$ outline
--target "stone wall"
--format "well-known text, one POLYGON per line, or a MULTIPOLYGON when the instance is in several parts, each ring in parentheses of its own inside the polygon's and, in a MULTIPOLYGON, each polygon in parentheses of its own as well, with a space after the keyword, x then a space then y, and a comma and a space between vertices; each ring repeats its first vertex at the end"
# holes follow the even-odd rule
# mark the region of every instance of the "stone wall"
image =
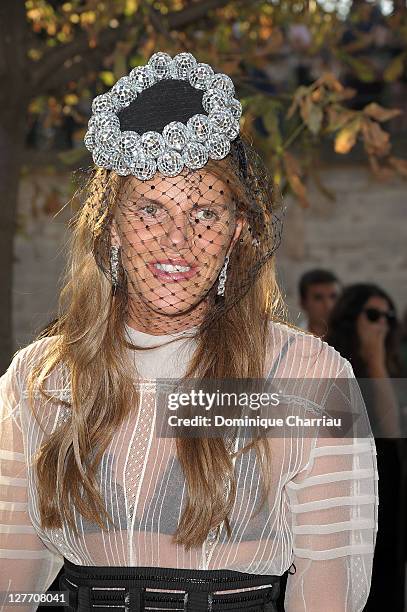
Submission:
MULTIPOLYGON (((385 289, 395 300, 400 314, 407 305, 407 285, 406 281, 407 259, 405 183, 399 179, 384 184, 374 181, 368 169, 361 165, 331 166, 320 173, 324 184, 336 193, 336 201, 332 203, 311 186, 311 207, 304 210, 290 198, 286 198, 287 210, 282 244, 276 256, 280 282, 293 320, 298 322, 299 312, 297 294, 298 279, 303 272, 315 267, 323 267, 333 270, 345 284, 363 281, 375 282, 385 289)), ((70 180, 68 174, 37 172, 22 179, 19 201, 19 220, 25 231, 17 236, 15 245, 14 318, 14 336, 16 348, 30 342, 34 333, 55 316, 56 310, 58 285, 65 262, 64 252, 69 235, 68 220, 73 213, 68 202, 71 196, 70 180), (64 205, 64 209, 55 216, 56 210, 64 205), (44 214, 44 205, 50 213, 44 214)))
POLYGON ((280 252, 278 256, 278 266, 280 282, 285 292, 291 315, 296 321, 299 313, 297 286, 300 276, 309 269, 322 267, 333 271, 343 283, 372 282, 383 288, 394 300, 400 316, 407 307, 407 205, 405 194, 405 183, 400 179, 385 183, 375 181, 369 170, 362 166, 351 167, 341 166, 330 168, 321 173, 324 184, 336 194, 336 201, 332 202, 318 192, 313 186, 310 190, 310 208, 305 210, 288 198, 285 228, 280 252))

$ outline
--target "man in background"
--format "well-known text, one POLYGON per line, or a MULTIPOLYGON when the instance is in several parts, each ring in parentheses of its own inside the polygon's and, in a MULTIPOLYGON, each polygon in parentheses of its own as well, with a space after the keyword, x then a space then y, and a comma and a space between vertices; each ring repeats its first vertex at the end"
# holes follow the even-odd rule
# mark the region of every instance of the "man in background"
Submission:
POLYGON ((332 272, 322 269, 315 269, 307 272, 301 276, 299 283, 299 290, 300 306, 304 314, 304 318, 300 322, 298 326, 322 338, 326 334, 328 330, 327 326, 330 313, 338 297, 341 290, 341 285, 338 279, 332 272))

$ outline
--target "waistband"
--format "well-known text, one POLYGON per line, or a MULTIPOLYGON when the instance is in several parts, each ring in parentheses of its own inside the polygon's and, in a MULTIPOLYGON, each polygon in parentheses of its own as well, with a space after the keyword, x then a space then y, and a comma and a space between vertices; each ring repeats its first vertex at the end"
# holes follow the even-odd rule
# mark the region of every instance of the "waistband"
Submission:
POLYGON ((190 612, 277 612, 276 601, 280 592, 280 582, 281 576, 244 573, 231 570, 203 570, 179 569, 163 567, 89 566, 76 565, 64 557, 63 572, 59 579, 59 589, 69 592, 69 609, 75 612, 142 612, 150 610, 168 610, 190 612), (226 590, 250 589, 236 593, 222 593, 226 590))

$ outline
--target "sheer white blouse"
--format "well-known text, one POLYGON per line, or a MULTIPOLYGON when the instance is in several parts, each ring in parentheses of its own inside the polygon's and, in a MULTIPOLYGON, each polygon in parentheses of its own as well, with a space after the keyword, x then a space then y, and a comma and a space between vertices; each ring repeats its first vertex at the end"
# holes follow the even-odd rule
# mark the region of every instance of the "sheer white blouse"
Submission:
MULTIPOLYGON (((193 350, 193 341, 179 334, 174 344, 145 351, 128 350, 130 359, 136 360, 138 370, 145 382, 140 383, 141 409, 124 422, 105 451, 98 474, 107 509, 116 526, 104 531, 74 511, 79 538, 66 526, 61 529, 43 529, 40 524, 36 496, 36 483, 31 461, 45 436, 31 412, 27 401, 26 382, 30 367, 52 338, 37 340, 16 353, 7 371, 0 379, 0 592, 47 591, 62 566, 64 556, 77 565, 152 566, 197 569, 227 569, 244 572, 281 575, 294 563, 297 571, 288 577, 285 599, 285 612, 357 612, 363 610, 369 592, 377 526, 378 500, 376 450, 364 402, 349 362, 321 339, 278 322, 270 325, 266 376, 295 379, 290 410, 305 414, 329 414, 331 408, 356 415, 355 435, 340 437, 323 437, 317 428, 313 436, 288 435, 269 437, 272 451, 272 486, 265 506, 253 519, 251 515, 261 496, 260 475, 254 449, 234 459, 238 494, 230 518, 232 536, 229 540, 223 526, 217 539, 211 531, 204 545, 189 551, 171 541, 186 500, 186 484, 176 456, 174 439, 155 436, 155 378, 182 376, 193 350), (304 379, 318 380, 316 397, 305 397, 304 379)), ((69 418, 69 409, 61 403, 57 407, 44 404, 40 413, 47 433, 69 418)), ((48 387, 58 398, 70 399, 66 373, 61 365, 50 375, 48 387)), ((153 347, 169 336, 149 336, 126 325, 128 336, 135 344, 153 347)), ((1 611, 15 610, 6 604, 4 598, 1 611)), ((249 441, 237 438, 236 449, 249 441)), ((30 604, 26 608, 36 610, 38 605, 30 604)))

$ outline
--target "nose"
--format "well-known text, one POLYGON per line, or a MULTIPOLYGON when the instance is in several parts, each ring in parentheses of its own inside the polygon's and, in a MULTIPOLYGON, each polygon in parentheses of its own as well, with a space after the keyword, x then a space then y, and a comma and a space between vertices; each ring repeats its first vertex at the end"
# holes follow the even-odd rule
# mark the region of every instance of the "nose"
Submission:
POLYGON ((162 247, 172 248, 176 247, 177 251, 188 245, 188 237, 191 229, 187 215, 183 214, 178 215, 170 217, 172 218, 164 225, 164 232, 161 242, 162 247))

